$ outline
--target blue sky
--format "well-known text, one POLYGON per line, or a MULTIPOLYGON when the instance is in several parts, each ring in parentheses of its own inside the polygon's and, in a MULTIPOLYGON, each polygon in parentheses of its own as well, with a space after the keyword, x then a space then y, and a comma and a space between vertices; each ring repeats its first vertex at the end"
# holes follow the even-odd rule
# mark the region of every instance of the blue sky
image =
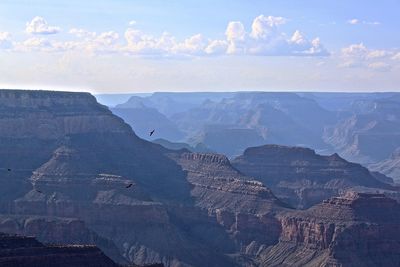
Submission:
POLYGON ((229 1, 160 0, 66 1, 34 1, 2 0, 0 4, 0 88, 36 88, 99 92, 205 91, 226 91, 249 90, 284 91, 399 91, 400 77, 400 20, 398 16, 400 5, 399 0, 369 1, 288 1, 247 0, 229 1))

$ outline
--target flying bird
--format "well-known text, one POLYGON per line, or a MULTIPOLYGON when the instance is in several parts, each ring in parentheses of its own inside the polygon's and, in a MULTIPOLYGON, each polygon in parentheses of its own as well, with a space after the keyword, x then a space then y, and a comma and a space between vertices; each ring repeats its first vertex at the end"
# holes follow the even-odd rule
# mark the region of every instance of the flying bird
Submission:
POLYGON ((126 188, 130 188, 133 184, 131 183, 127 185, 126 188))
POLYGON ((152 136, 154 134, 155 130, 154 128, 150 133, 149 135, 152 136))
POLYGON ((10 168, 7 169, 10 173, 11 169, 10 168))
POLYGON ((41 194, 42 194, 42 191, 38 190, 37 188, 36 191, 37 192, 41 194))

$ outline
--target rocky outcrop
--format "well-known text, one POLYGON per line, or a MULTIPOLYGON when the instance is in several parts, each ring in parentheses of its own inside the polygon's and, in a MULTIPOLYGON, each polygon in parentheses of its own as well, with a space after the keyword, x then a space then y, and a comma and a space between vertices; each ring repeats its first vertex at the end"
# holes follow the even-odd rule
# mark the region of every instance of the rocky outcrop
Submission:
POLYGON ((276 208, 282 208, 286 205, 276 198, 269 188, 265 187, 265 185, 258 181, 245 176, 232 167, 230 162, 226 156, 216 154, 192 153, 182 153, 176 159, 178 163, 187 174, 187 180, 192 186, 191 195, 194 197, 196 205, 203 208, 215 210, 221 208, 235 212, 242 212, 256 214, 267 213, 276 208))
POLYGON ((400 183, 400 148, 397 148, 392 154, 389 158, 382 161, 368 166, 371 170, 379 172, 384 174, 392 178, 393 178, 394 182, 396 183, 400 183))
POLYGON ((232 161, 233 166, 245 174, 256 178, 270 187, 279 198, 288 202, 296 207, 302 208, 306 208, 332 196, 334 196, 347 189, 357 186, 390 190, 394 188, 389 185, 378 180, 365 168, 358 164, 348 162, 336 154, 328 156, 323 156, 316 154, 314 150, 301 147, 292 147, 273 145, 267 145, 246 149, 243 155, 238 157, 232 161))
POLYGON ((291 212, 279 216, 282 228, 278 244, 262 250, 258 252, 260 266, 398 266, 400 262, 400 256, 398 252, 400 248, 400 205, 395 201, 380 194, 367 194, 351 192, 344 196, 333 198, 311 208, 305 211, 291 212))
POLYGON ((226 156, 216 154, 198 153, 190 153, 184 152, 179 155, 172 156, 187 174, 187 179, 192 187, 191 194, 194 199, 196 206, 202 209, 206 209, 227 232, 232 240, 234 240, 236 251, 246 254, 249 246, 254 246, 254 243, 261 244, 265 246, 276 243, 280 230, 280 225, 274 216, 289 207, 273 194, 269 188, 265 187, 262 183, 242 174, 232 167, 226 156))
POLYGON ((120 263, 128 263, 121 255, 115 244, 111 240, 107 240, 88 228, 83 221, 73 218, 67 218, 44 216, 38 216, 4 215, 0 215, 0 232, 25 236, 33 236, 41 242, 62 245, 81 245, 81 244, 97 246, 109 257, 114 259, 120 263))
POLYGON ((344 157, 349 160, 365 164, 369 164, 378 162, 388 158, 395 149, 400 146, 400 119, 399 115, 400 109, 400 103, 398 95, 387 96, 383 95, 378 99, 372 99, 354 100, 349 114, 334 125, 327 127, 323 139, 344 157))
POLYGON ((60 245, 44 245, 32 237, 17 236, 0 233, 0 266, 21 266, 19 267, 46 266, 73 266, 80 267, 89 266, 110 267, 119 266, 102 253, 101 250, 94 246, 90 246, 76 245, 72 246, 60 245))

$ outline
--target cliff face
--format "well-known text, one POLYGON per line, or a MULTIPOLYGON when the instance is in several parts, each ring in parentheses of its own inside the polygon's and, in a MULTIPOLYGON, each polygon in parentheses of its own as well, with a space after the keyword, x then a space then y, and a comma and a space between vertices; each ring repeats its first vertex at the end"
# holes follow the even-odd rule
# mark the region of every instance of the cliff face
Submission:
POLYGON ((37 91, 0 90, 0 133, 0 144, 2 148, 0 152, 1 167, 0 172, 2 176, 1 199, 8 200, 23 195, 30 186, 26 178, 36 169, 49 159, 54 150, 74 136, 93 133, 104 134, 121 134, 129 132, 130 128, 117 117, 113 116, 107 108, 98 104, 92 95, 85 93, 72 93, 37 91))
POLYGON ((84 244, 99 247, 107 256, 112 258, 121 263, 128 263, 120 254, 119 250, 113 242, 100 236, 88 228, 84 222, 75 218, 67 218, 43 216, 36 216, 28 215, 24 216, 18 215, 0 215, 0 232, 8 234, 15 234, 23 236, 33 236, 41 242, 62 245, 75 245, 84 244))
POLYGON ((276 243, 280 231, 280 227, 278 222, 274 216, 279 213, 287 209, 288 205, 282 202, 266 187, 260 182, 249 177, 245 176, 232 167, 230 162, 225 156, 216 154, 192 153, 188 153, 184 152, 179 155, 172 156, 187 174, 187 179, 192 188, 191 195, 193 197, 195 206, 207 210, 226 231, 235 242, 237 251, 245 252, 248 246, 255 242, 261 244, 268 245, 276 243))
POLYGON ((336 154, 329 156, 322 156, 317 154, 311 149, 299 147, 292 147, 272 145, 259 146, 261 147, 248 148, 243 155, 238 157, 232 161, 233 166, 245 174, 257 178, 271 188, 279 198, 287 201, 296 207, 302 208, 306 208, 323 200, 336 195, 345 190, 357 186, 371 188, 385 189, 390 190, 392 187, 378 180, 365 168, 358 164, 348 162, 340 157, 336 154))
POLYGON ((386 96, 382 95, 379 99, 374 99, 354 100, 348 116, 332 126, 326 128, 324 135, 325 142, 331 145, 337 151, 347 159, 365 164, 375 163, 387 159, 394 150, 400 146, 400 119, 398 115, 400 111, 400 101, 398 95, 386 96))
POLYGON ((400 183, 400 148, 397 148, 392 154, 389 158, 377 163, 369 165, 368 167, 372 170, 382 173, 392 178, 393 178, 394 182, 399 183, 400 183))
POLYGON ((223 208, 235 212, 243 212, 257 214, 267 213, 273 210, 285 207, 285 204, 279 201, 270 190, 260 182, 242 174, 232 167, 230 162, 225 156, 216 154, 192 153, 182 153, 176 159, 177 162, 187 174, 187 179, 192 187, 191 194, 195 201, 195 204, 200 207, 214 210, 223 208), (244 194, 247 198, 242 198, 244 194))
MULTIPOLYGON (((88 227, 113 242, 118 248, 119 255, 124 255, 130 261, 140 264, 158 262, 170 255, 171 261, 190 261, 192 253, 181 244, 182 255, 179 260, 175 258, 178 250, 170 252, 160 250, 157 246, 158 237, 168 240, 166 247, 173 247, 183 241, 177 238, 171 240, 170 236, 181 236, 179 227, 170 222, 166 203, 190 203, 189 186, 181 169, 175 162, 162 154, 167 151, 160 146, 139 139, 128 125, 114 115, 105 107, 98 104, 91 94, 36 91, 0 90, 0 121, 2 125, 0 133, 0 143, 4 145, 0 155, 2 177, 0 187, 2 191, 0 202, 1 212, 15 214, 19 216, 55 216, 83 219, 88 227), (152 230, 161 232, 162 228, 171 228, 164 233, 164 237, 144 236, 152 230), (137 247, 142 247, 140 259, 134 251, 137 247), (152 253, 144 253, 144 249, 152 250, 152 253)), ((64 235, 62 227, 52 227, 48 224, 48 239, 67 242, 74 236, 73 232, 64 235)), ((28 223, 40 229, 43 223, 28 223)), ((14 228, 15 231, 28 231, 29 227, 24 230, 14 228)), ((186 241, 187 248, 191 245, 190 241, 186 241)), ((37 235, 44 234, 37 229, 37 235)))
MULTIPOLYGON (((0 91, 0 97, 3 104, 0 115, 4 129, 0 134, 0 140, 7 149, 0 154, 1 167, 5 178, 1 180, 1 191, 17 193, 1 195, 1 212, 23 217, 46 217, 76 218, 84 222, 89 229, 116 246, 120 256, 135 264, 162 262, 169 266, 197 266, 201 263, 210 266, 231 266, 236 264, 226 254, 235 253, 241 247, 234 235, 217 220, 216 210, 227 205, 216 189, 211 190, 209 202, 192 193, 193 184, 183 166, 178 161, 182 152, 173 152, 138 138, 127 124, 104 107, 96 103, 93 97, 87 94, 71 93, 57 93, 42 91, 0 91)), ((230 187, 232 198, 239 204, 249 205, 254 198, 261 199, 264 194, 273 195, 257 181, 248 184, 238 179, 230 187), (247 195, 247 188, 255 187, 253 195, 247 195)), ((46 236, 52 240, 68 242, 68 228, 52 227, 52 223, 34 222, 37 236, 46 236), (47 225, 49 232, 42 233, 43 225, 47 225)), ((12 227, 13 222, 9 221, 11 232, 24 232, 31 228, 12 227)), ((227 181, 229 173, 221 172, 219 178, 227 181)), ((195 158, 186 157, 187 161, 197 162, 195 158)), ((242 230, 241 239, 249 238, 242 230)), ((233 217, 244 218, 235 214, 233 209, 233 217)), ((114 255, 113 259, 119 261, 114 255)))
POLYGON ((75 266, 79 267, 87 266, 116 267, 119 266, 106 256, 95 246, 46 246, 31 237, 17 236, 0 233, 0 266, 51 266, 75 266))
MULTIPOLYGON (((115 261, 122 262, 126 261, 139 265, 161 262, 168 266, 244 266, 266 262, 273 256, 267 252, 289 243, 296 250, 294 239, 307 240, 301 236, 308 229, 298 230, 288 216, 304 221, 301 213, 294 213, 263 183, 237 170, 224 155, 191 153, 186 150, 172 151, 138 138, 130 127, 87 94, 0 90, 0 120, 3 124, 0 134, 0 141, 4 148, 0 153, 1 169, 0 194, 0 231, 38 236, 39 242, 55 242, 61 244, 95 244, 115 261)), ((266 165, 266 170, 272 170, 275 175, 282 168, 287 175, 288 190, 296 190, 298 181, 293 173, 312 174, 306 184, 318 184, 317 177, 322 177, 324 186, 336 189, 345 184, 353 185, 365 180, 365 186, 381 184, 368 176, 362 179, 355 174, 369 175, 367 170, 348 163, 336 156, 323 158, 308 150, 301 152, 302 161, 296 160, 299 156, 296 151, 286 151, 282 157, 292 159, 280 166, 266 165), (346 178, 331 181, 331 175, 321 175, 332 171, 346 178)), ((331 247, 329 217, 323 229, 316 225, 309 228, 321 232, 323 237, 313 237, 318 245, 331 247)), ((312 253, 311 258, 320 259, 314 254, 325 250, 308 247, 312 253)), ((390 245, 370 239, 384 251, 390 245)), ((357 242, 355 238, 342 236, 349 242, 357 242)), ((254 170, 264 171, 262 164, 255 166, 254 170)), ((386 222, 376 222, 378 229, 386 222)), ((398 237, 393 235, 395 247, 398 237)), ((309 192, 315 192, 315 187, 310 187, 309 192)), ((380 207, 367 204, 375 210, 380 207)), ((374 221, 366 216, 365 222, 374 221)), ((278 183, 277 189, 285 187, 278 183)), ((397 225, 398 216, 392 225, 397 225)), ((375 236, 386 236, 379 232, 375 236)))
POLYGON ((395 201, 380 194, 366 194, 353 192, 344 196, 330 199, 305 211, 289 212, 279 217, 282 229, 278 244, 264 250, 259 253, 260 264, 264 266, 394 266, 400 265, 400 256, 398 252, 400 248, 400 205, 395 201), (300 260, 298 257, 300 252, 302 256, 300 260))

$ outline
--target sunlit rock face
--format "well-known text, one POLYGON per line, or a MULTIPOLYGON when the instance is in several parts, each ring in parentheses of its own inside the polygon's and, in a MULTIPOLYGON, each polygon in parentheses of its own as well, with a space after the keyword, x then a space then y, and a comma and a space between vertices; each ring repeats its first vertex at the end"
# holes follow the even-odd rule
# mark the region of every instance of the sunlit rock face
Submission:
POLYGON ((351 192, 344 196, 333 198, 304 211, 290 212, 279 216, 282 229, 279 243, 274 246, 265 249, 259 252, 259 264, 263 266, 385 266, 398 266, 400 262, 400 256, 398 252, 400 248, 400 206, 395 200, 388 198, 381 194, 367 194, 351 192), (302 257, 298 258, 300 252, 302 257))

